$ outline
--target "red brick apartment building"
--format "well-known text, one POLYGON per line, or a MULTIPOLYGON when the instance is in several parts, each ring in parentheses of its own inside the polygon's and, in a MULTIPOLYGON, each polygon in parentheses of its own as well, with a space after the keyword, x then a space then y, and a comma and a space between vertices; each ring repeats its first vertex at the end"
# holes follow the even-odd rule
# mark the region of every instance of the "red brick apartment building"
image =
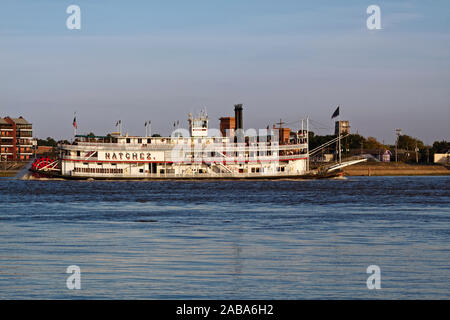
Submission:
POLYGON ((33 153, 32 136, 32 124, 28 122, 22 117, 14 118, 7 117, 3 118, 0 117, 0 161, 25 161, 31 158, 33 153))

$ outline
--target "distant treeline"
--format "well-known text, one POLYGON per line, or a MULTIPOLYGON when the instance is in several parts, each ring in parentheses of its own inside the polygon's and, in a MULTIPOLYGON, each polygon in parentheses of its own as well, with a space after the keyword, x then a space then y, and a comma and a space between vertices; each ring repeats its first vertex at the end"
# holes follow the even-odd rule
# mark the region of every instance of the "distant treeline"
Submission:
POLYGON ((47 139, 37 139, 37 145, 40 146, 46 146, 57 147, 58 143, 70 143, 66 140, 61 140, 57 141, 50 137, 45 138, 47 139))
MULTIPOLYGON (((432 146, 427 146, 419 139, 406 135, 399 135, 397 145, 400 154, 405 155, 402 160, 406 161, 415 160, 415 149, 418 148, 419 161, 422 162, 432 161, 434 153, 446 153, 450 148, 450 142, 445 140, 441 141, 435 141, 432 146)), ((355 154, 367 152, 368 153, 379 152, 383 153, 385 150, 389 150, 394 154, 396 146, 395 145, 386 145, 379 142, 376 138, 372 137, 366 138, 358 134, 350 134, 350 135, 342 139, 341 142, 343 153, 355 154)), ((324 136, 316 135, 311 130, 309 133, 309 148, 313 149, 337 137, 335 135, 326 135, 324 136)), ((336 146, 332 145, 327 148, 328 152, 332 153, 336 151, 336 146)))

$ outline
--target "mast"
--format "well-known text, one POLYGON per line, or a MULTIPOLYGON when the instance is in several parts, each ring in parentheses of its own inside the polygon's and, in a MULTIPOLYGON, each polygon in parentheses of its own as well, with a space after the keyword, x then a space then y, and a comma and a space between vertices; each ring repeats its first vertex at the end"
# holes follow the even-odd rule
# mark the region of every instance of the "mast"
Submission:
POLYGON ((343 163, 342 162, 341 155, 341 124, 340 109, 340 105, 338 105, 339 110, 338 119, 338 148, 339 164, 343 163))
POLYGON ((77 125, 76 116, 76 112, 74 112, 74 119, 73 123, 74 133, 74 140, 77 134, 77 125))
POLYGON ((306 171, 309 172, 309 163, 310 159, 309 154, 309 116, 307 116, 306 121, 306 135, 307 153, 307 158, 306 167, 306 171))
POLYGON ((148 137, 150 135, 151 137, 151 121, 149 120, 148 119, 145 123, 145 136, 148 137), (150 134, 149 133, 150 131, 150 134))
POLYGON ((341 165, 342 160, 341 162, 341 125, 340 114, 338 119, 339 123, 339 137, 338 142, 339 140, 339 162, 341 165))

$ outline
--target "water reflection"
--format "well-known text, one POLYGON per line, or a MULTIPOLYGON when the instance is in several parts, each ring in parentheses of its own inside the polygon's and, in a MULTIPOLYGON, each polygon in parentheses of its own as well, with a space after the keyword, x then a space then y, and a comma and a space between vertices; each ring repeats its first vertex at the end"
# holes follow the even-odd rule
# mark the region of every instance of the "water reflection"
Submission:
POLYGON ((450 294, 450 246, 449 177, 397 178, 403 181, 394 184, 392 178, 371 178, 351 178, 336 187, 337 181, 286 181, 186 183, 161 183, 105 182, 83 183, 63 181, 52 182, 0 180, 0 200, 2 204, 0 215, 0 298, 175 298, 275 299, 328 298, 448 298, 450 294), (82 290, 75 292, 65 289, 66 267, 73 264, 79 265, 82 273, 82 290), (368 291, 365 285, 367 265, 378 264, 382 270, 382 291, 368 291))

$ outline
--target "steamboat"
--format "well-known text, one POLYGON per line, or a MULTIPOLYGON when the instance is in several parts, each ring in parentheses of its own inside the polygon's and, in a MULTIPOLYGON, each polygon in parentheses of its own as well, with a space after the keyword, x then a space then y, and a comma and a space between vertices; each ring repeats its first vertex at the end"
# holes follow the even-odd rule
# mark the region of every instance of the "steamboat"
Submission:
POLYGON ((59 155, 56 159, 40 158, 35 160, 30 170, 38 177, 73 179, 130 180, 197 179, 285 179, 330 178, 342 175, 341 168, 364 160, 355 160, 337 164, 320 170, 310 170, 309 161, 312 153, 308 147, 308 134, 309 126, 308 119, 301 121, 301 128, 293 132, 288 128, 276 127, 259 130, 250 129, 243 131, 243 106, 239 104, 235 106, 235 117, 220 117, 220 130, 208 128, 209 118, 204 110, 194 117, 188 114, 189 130, 176 128, 169 137, 151 136, 131 136, 117 132, 105 136, 77 135, 71 144, 59 144, 59 155))

